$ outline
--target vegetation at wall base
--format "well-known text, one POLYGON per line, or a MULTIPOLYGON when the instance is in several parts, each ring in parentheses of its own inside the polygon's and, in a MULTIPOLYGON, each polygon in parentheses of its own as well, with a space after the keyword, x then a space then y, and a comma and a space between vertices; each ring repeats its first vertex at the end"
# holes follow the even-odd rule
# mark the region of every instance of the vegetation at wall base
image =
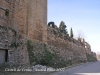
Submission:
POLYGON ((43 65, 49 65, 53 63, 53 57, 51 53, 52 52, 49 52, 46 44, 44 44, 44 52, 45 50, 44 57, 40 60, 40 64, 43 65))
POLYGON ((89 54, 85 54, 87 55, 87 61, 90 62, 96 61, 98 60, 91 55, 89 54))
MULTIPOLYGON (((60 55, 55 51, 57 50, 53 50, 54 48, 53 47, 48 45, 49 44, 41 43, 36 41, 30 40, 28 40, 27 43, 27 48, 29 56, 29 60, 31 65, 37 65, 38 64, 47 66, 55 68, 61 68, 69 66, 75 64, 87 62, 84 60, 85 61, 81 60, 78 60, 78 58, 74 58, 71 60, 67 60, 65 59, 60 55)), ((87 54, 87 61, 89 62, 96 61, 96 57, 95 59, 92 55, 87 54)))

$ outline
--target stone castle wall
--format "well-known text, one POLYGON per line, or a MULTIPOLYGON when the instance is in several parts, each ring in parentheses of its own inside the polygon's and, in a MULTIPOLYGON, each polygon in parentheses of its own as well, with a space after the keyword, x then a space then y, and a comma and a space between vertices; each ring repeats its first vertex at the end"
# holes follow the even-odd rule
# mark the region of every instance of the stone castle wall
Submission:
POLYGON ((12 11, 12 0, 9 1, 5 0, 1 0, 0 3, 0 25, 8 27, 11 25, 11 21, 12 11), (10 11, 9 14, 9 16, 7 16, 5 15, 6 11, 6 9, 10 11))
POLYGON ((17 33, 21 34, 21 39, 25 39, 27 37, 31 39, 39 40, 40 41, 44 42, 48 41, 46 39, 47 33, 46 35, 47 25, 47 0, 39 1, 41 0, 33 0, 35 1, 31 0, 30 1, 24 0, 4 0, 0 1, 0 25, 4 26, 9 27, 16 30, 17 33), (9 11, 9 15, 7 16, 5 15, 6 9, 9 11), (42 38, 39 38, 40 37, 42 38))
MULTIPOLYGON (((0 36, 0 38, 1 38, 4 39, 3 42, 0 41, 1 44, 5 45, 5 41, 4 41, 5 39, 6 38, 6 40, 8 40, 9 44, 12 44, 16 47, 12 48, 9 46, 7 46, 7 48, 8 51, 12 50, 12 55, 16 55, 14 56, 11 56, 9 59, 9 61, 15 60, 12 62, 16 62, 20 64, 29 64, 27 48, 27 39, 33 39, 41 42, 45 42, 46 44, 47 34, 47 26, 46 28, 47 24, 47 0, 39 1, 41 0, 29 0, 31 1, 25 0, 1 0, 0 3, 0 26, 9 30, 8 31, 8 32, 5 30, 0 29, 1 32, 0 32, 2 35, 4 31, 5 33, 5 35, 2 37, 5 37, 5 38, 3 38, 0 36), (9 29, 13 29, 16 33, 15 40, 14 37, 12 35, 10 36, 11 33, 14 33, 12 32, 9 33, 10 30, 9 29), (15 42, 10 42, 9 38, 5 36, 8 36, 9 34, 10 38, 15 42), (6 10, 8 11, 8 15, 4 15, 6 14, 6 10), (14 58, 12 59, 11 57, 12 57, 14 58)), ((6 48, 5 46, 1 46, 0 47, 1 50, 2 48, 3 47, 5 50, 6 48)))
POLYGON ((47 5, 47 0, 39 1, 41 0, 29 0, 31 1, 25 0, 19 0, 18 2, 14 2, 13 18, 12 26, 20 36, 20 38, 18 38, 23 40, 17 40, 16 42, 20 43, 18 42, 23 41, 21 45, 25 46, 23 47, 21 46, 16 49, 22 50, 20 52, 23 57, 22 63, 29 64, 28 54, 27 49, 26 42, 27 44, 27 39, 32 39, 42 42, 46 42, 47 30, 46 32, 47 26, 46 28, 47 22, 46 24, 47 20, 47 14, 46 16, 47 12, 47 7, 46 3, 47 5))
MULTIPOLYGON (((72 62, 74 62, 83 61, 81 60, 86 60, 86 57, 84 44, 76 40, 71 38, 68 36, 61 33, 58 28, 54 28, 50 27, 47 26, 47 0, 11 0, 1 0, 0 3, 0 24, 1 28, 0 31, 0 35, 4 34, 1 38, 1 35, 0 38, 2 41, 0 41, 1 44, 0 47, 1 48, 7 49, 9 52, 9 61, 15 62, 19 64, 24 64, 29 65, 32 60, 33 62, 34 57, 31 59, 30 59, 33 54, 36 53, 37 53, 37 55, 35 54, 35 57, 38 59, 43 56, 44 59, 45 50, 48 48, 48 49, 53 57, 54 54, 55 58, 53 58, 58 60, 53 62, 57 62, 56 63, 61 60, 60 59, 60 58, 67 62, 67 60, 77 60, 72 62), (28 45, 27 41, 29 40, 34 40, 33 44, 29 45, 28 45), (5 14, 6 9, 9 10, 9 14, 8 16, 6 15, 5 14), (44 43, 46 43, 47 48, 46 49, 44 43), (39 57, 38 57, 38 53, 40 54, 39 57), (8 40, 8 43, 6 43, 7 41, 5 40, 8 40), (43 52, 42 54, 40 53, 43 52), (57 54, 57 58, 56 56, 57 54), (32 52, 29 52, 30 51, 32 52)), ((39 62, 38 60, 37 62, 39 62)), ((61 63, 63 63, 62 61, 61 63)), ((48 54, 48 51, 47 52, 48 54)))
POLYGON ((28 3, 28 10, 27 8, 28 11, 27 16, 28 22, 27 26, 28 24, 28 38, 37 40, 45 42, 48 41, 45 39, 47 39, 46 35, 47 37, 47 32, 46 34, 47 30, 47 14, 46 16, 47 12, 47 4, 46 6, 47 2, 46 0, 43 1, 37 0, 32 1, 34 0, 30 0, 28 3), (35 8, 32 8, 33 7, 35 8))
POLYGON ((27 38, 25 37, 32 39, 38 40, 44 42, 46 42, 46 30, 47 26, 46 28, 47 20, 46 16, 47 12, 47 5, 46 5, 47 3, 46 2, 48 1, 44 0, 45 1, 36 0, 32 1, 34 0, 26 1, 28 0, 19 0, 19 2, 15 2, 14 5, 14 11, 13 18, 14 16, 13 21, 13 27, 20 32, 17 33, 20 33, 22 35, 22 39, 27 38), (16 26, 18 27, 15 27, 16 26))
POLYGON ((63 56, 67 58, 67 59, 70 58, 75 59, 73 58, 77 59, 76 58, 80 60, 86 60, 86 56, 85 47, 83 43, 76 40, 72 38, 71 38, 68 36, 60 32, 61 31, 57 28, 53 28, 48 26, 47 34, 48 34, 47 38, 47 42, 48 44, 57 48, 58 48, 58 50, 62 57, 63 56))

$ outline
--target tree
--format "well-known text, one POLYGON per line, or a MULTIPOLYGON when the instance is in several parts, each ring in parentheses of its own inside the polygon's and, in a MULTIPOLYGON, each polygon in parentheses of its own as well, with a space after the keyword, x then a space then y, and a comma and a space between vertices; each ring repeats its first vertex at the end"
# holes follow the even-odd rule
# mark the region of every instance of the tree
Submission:
POLYGON ((83 32, 82 30, 78 30, 76 35, 74 35, 74 38, 79 41, 82 42, 84 42, 86 38, 86 37, 83 32))
POLYGON ((59 26, 60 31, 65 34, 67 34, 68 33, 66 29, 66 27, 67 27, 63 21, 62 20, 59 26))
POLYGON ((59 29, 62 30, 63 30, 63 27, 65 24, 62 20, 59 26, 59 29))
POLYGON ((78 38, 84 38, 84 35, 82 31, 78 31, 77 39, 78 38))
POLYGON ((73 38, 73 31, 71 27, 70 32, 70 37, 73 38))
POLYGON ((82 30, 78 30, 76 38, 79 40, 83 39, 81 38, 85 39, 86 37, 83 32, 82 30))

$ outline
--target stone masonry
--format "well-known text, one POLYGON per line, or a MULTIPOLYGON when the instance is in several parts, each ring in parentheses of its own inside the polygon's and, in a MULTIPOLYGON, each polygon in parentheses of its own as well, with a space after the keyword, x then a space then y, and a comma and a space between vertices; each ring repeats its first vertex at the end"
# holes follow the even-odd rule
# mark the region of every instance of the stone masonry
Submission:
MULTIPOLYGON (((83 43, 76 40, 72 38, 71 38, 67 35, 62 34, 57 27, 55 28, 54 28, 47 26, 47 0, 0 0, 0 50, 7 50, 8 52, 8 54, 6 54, 8 59, 8 62, 10 62, 21 65, 30 65, 31 60, 33 63, 34 61, 32 60, 36 58, 32 57, 33 54, 39 59, 44 56, 46 48, 45 45, 46 43, 46 45, 51 53, 51 54, 55 55, 56 53, 60 57, 65 60, 75 60, 78 62, 79 61, 86 61, 87 59, 86 57, 85 46, 83 43), (29 40, 34 41, 33 44, 29 45, 28 46, 28 42, 29 40), (40 57, 38 57, 38 52, 39 54, 40 57), (33 45, 35 46, 33 47, 32 45, 33 45), (37 54, 35 54, 36 52, 37 54), (44 54, 41 54, 42 53, 44 54)), ((61 60, 57 57, 54 58, 59 60, 61 60)), ((38 62, 40 61, 35 60, 38 62)), ((48 50, 47 52, 49 53, 48 50)), ((72 61, 74 62, 76 61, 72 61)))
POLYGON ((67 58, 65 59, 70 59, 68 58, 75 59, 73 58, 77 59, 76 58, 79 60, 87 60, 86 57, 84 44, 81 42, 69 37, 69 36, 66 35, 60 32, 58 28, 53 28, 48 26, 48 30, 47 31, 48 35, 47 38, 47 42, 48 44, 58 48, 58 50, 62 57, 63 56, 67 58))
POLYGON ((3 35, 2 37, 0 36, 0 39, 3 41, 0 41, 1 45, 0 44, 0 49, 6 49, 8 50, 8 54, 10 54, 10 46, 8 46, 8 43, 6 43, 5 45, 5 41, 8 40, 9 44, 11 44, 16 47, 15 48, 11 48, 12 54, 13 55, 15 55, 15 58, 14 56, 10 56, 14 58, 11 59, 9 56, 9 61, 14 60, 13 62, 14 62, 22 64, 29 64, 29 62, 27 48, 26 43, 27 45, 27 39, 34 39, 34 40, 46 43, 47 39, 47 30, 46 32, 47 28, 47 0, 39 1, 41 0, 28 0, 30 1, 26 0, 0 0, 0 24, 1 28, 5 28, 8 30, 3 29, 0 29, 0 33, 1 33, 0 35, 3 35), (12 36, 12 35, 13 31, 14 31, 15 31, 16 35, 17 36, 12 36), (5 35, 2 34, 5 33, 5 35), (11 40, 8 39, 11 38, 11 40), (9 41, 14 41, 12 42, 9 41), (7 48, 6 45, 6 44, 7 44, 7 48), (12 30, 13 30, 12 32, 11 30, 12 30))

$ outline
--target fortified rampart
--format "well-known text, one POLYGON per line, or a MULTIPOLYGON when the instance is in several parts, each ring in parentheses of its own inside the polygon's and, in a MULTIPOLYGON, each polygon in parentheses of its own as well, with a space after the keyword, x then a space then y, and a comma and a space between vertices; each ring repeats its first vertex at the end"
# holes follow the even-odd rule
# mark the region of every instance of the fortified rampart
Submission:
POLYGON ((71 38, 67 35, 60 32, 59 28, 54 28, 50 26, 47 26, 47 44, 45 44, 41 42, 41 43, 37 41, 31 39, 31 41, 29 38, 27 45, 27 47, 29 55, 30 64, 32 65, 39 64, 46 65, 54 67, 62 67, 67 66, 73 64, 79 63, 82 62, 86 62, 87 60, 85 49, 85 47, 84 43, 81 42, 72 38, 71 38))
POLYGON ((18 34, 21 34, 21 39, 25 39, 26 37, 32 39, 38 40, 44 42, 46 42, 46 37, 47 33, 46 35, 47 25, 47 0, 42 1, 38 0, 33 0, 35 1, 31 0, 30 1, 24 0, 1 0, 0 3, 0 25, 7 27, 9 27, 13 29, 15 29, 18 34))
POLYGON ((20 64, 29 64, 28 54, 27 49, 27 39, 33 39, 37 41, 46 43, 47 39, 47 30, 46 32, 47 28, 47 0, 39 1, 41 0, 28 0, 30 1, 26 0, 0 0, 0 29, 1 27, 0 31, 0 35, 4 35, 2 36, 0 36, 1 41, 0 42, 2 46, 0 46, 0 56, 2 56, 2 58, 0 58, 1 59, 2 59, 1 63, 4 62, 5 62, 7 56, 8 60, 9 61, 14 62, 20 64), (6 40, 8 40, 6 41, 11 43, 6 43, 7 45, 7 47, 3 46, 4 45, 6 40), (17 36, 13 35, 12 36, 13 32, 14 31, 15 31, 16 35, 17 36), (13 57, 13 58, 12 60, 9 56, 13 57), (10 47, 13 46, 13 48, 10 47), (12 31, 10 30, 14 30, 13 31, 12 31), (7 50, 8 52, 5 51, 7 50), (6 58, 5 56, 6 54, 6 58))
POLYGON ((87 60, 86 56, 85 47, 83 43, 78 41, 74 39, 69 37, 69 36, 62 33, 60 31, 57 27, 55 28, 48 26, 47 25, 47 0, 8 0, 1 0, 0 3, 0 64, 6 62, 10 62, 14 64, 25 65, 30 65, 41 64, 50 66, 54 65, 56 68, 56 65, 60 66, 60 67, 68 65, 70 63, 75 63, 82 62, 87 60))
POLYGON ((77 58, 79 60, 86 60, 86 54, 85 50, 84 43, 83 43, 79 41, 69 37, 69 36, 64 34, 60 32, 59 28, 55 28, 51 27, 48 26, 47 35, 48 33, 47 39, 47 43, 52 46, 57 47, 59 49, 59 53, 63 56, 65 55, 66 59, 71 58, 72 59, 77 58))

